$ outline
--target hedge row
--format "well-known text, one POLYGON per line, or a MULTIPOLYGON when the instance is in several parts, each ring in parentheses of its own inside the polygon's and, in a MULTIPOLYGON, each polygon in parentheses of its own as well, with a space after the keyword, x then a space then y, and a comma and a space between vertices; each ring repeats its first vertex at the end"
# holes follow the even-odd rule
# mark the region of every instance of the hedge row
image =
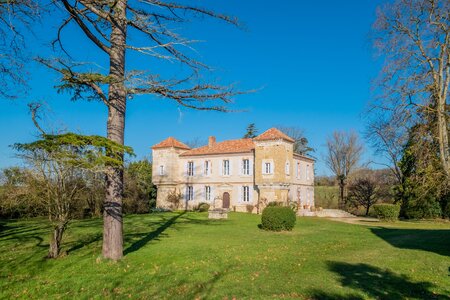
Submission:
POLYGON ((391 204, 375 204, 373 207, 376 214, 379 219, 387 221, 397 221, 400 213, 400 206, 391 204))

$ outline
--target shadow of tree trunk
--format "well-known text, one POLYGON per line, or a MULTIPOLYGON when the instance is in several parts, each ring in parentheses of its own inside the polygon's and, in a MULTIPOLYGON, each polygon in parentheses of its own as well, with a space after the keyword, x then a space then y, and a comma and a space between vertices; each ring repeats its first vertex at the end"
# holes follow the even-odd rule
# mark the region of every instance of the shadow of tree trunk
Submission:
POLYGON ((183 216, 186 212, 185 211, 181 213, 180 213, 175 216, 174 216, 165 222, 155 230, 150 232, 144 236, 144 237, 137 241, 133 243, 128 247, 124 250, 124 255, 127 255, 133 252, 137 251, 143 247, 148 243, 153 240, 159 237, 165 230, 173 225, 179 217, 183 216))

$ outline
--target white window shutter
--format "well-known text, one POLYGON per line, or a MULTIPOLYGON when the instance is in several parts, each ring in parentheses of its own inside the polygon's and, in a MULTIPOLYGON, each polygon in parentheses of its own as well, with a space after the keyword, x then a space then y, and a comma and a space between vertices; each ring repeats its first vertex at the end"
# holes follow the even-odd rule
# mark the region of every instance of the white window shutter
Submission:
POLYGON ((252 203, 253 203, 253 190, 252 186, 249 186, 249 202, 252 203))
POLYGON ((262 174, 265 174, 265 164, 263 160, 262 165, 262 174))
POLYGON ((238 196, 239 202, 243 202, 243 186, 241 186, 240 188, 239 186, 239 191, 238 196))
POLYGON ((249 159, 249 174, 252 175, 253 175, 253 161, 249 159))
POLYGON ((242 158, 240 161, 239 175, 243 175, 244 174, 243 170, 244 166, 244 161, 242 158))
POLYGON ((185 176, 188 176, 188 162, 186 162, 185 165, 185 176))
POLYGON ((229 175, 231 176, 233 174, 232 165, 232 160, 228 160, 229 162, 229 175))

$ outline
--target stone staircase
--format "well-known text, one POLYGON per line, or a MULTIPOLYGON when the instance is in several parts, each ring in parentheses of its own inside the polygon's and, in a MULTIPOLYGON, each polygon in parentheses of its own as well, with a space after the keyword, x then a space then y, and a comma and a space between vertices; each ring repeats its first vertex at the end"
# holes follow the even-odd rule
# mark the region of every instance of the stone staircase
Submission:
POLYGON ((323 209, 323 210, 315 212, 315 216, 319 217, 338 218, 355 218, 355 216, 345 211, 338 209, 323 209))
POLYGON ((308 216, 317 217, 336 218, 353 218, 357 217, 345 211, 338 209, 324 209, 320 211, 300 210, 298 212, 298 216, 308 216))

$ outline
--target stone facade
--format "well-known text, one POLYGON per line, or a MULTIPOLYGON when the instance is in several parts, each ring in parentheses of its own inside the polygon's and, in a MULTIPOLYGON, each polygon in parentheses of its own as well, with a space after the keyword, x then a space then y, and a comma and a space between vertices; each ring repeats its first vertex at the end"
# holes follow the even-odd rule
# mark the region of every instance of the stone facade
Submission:
POLYGON ((296 202, 301 209, 308 210, 314 206, 314 159, 293 153, 293 140, 275 129, 270 129, 254 139, 233 140, 216 143, 215 138, 211 137, 207 146, 191 149, 173 138, 164 141, 152 147, 153 159, 153 181, 158 189, 156 206, 174 208, 178 199, 178 209, 193 209, 201 203, 208 203, 215 208, 228 208, 235 211, 258 213, 268 202, 275 201, 286 203, 296 202))

